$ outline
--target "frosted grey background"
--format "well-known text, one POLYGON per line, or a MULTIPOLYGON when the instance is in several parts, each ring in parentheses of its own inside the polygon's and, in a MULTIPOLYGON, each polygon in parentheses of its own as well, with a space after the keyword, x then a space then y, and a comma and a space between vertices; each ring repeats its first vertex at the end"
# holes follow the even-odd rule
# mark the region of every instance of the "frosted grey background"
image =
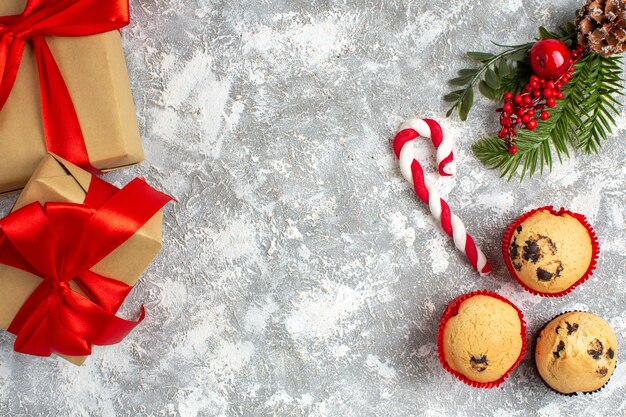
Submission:
MULTIPOLYGON (((429 1, 307 1, 132 0, 133 23, 122 32, 147 158, 143 165, 106 176, 119 185, 139 175, 176 196, 179 203, 166 208, 164 248, 134 292, 127 311, 132 313, 142 300, 148 309, 148 319, 120 345, 97 349, 86 365, 78 369, 59 359, 30 358, 12 353, 13 336, 0 335, 0 415, 189 416, 403 416, 408 415, 513 416, 626 415, 626 360, 620 351, 620 364, 607 388, 595 396, 563 397, 548 390, 537 376, 530 353, 501 389, 485 391, 465 386, 443 371, 436 358, 436 330, 439 317, 448 302, 461 293, 486 287, 512 299, 526 314, 531 338, 549 318, 568 309, 589 309, 607 319, 626 347, 625 233, 626 195, 625 115, 618 117, 620 126, 599 156, 573 158, 542 179, 507 183, 482 167, 469 150, 472 142, 498 129, 493 105, 480 100, 467 123, 444 119, 446 80, 468 63, 462 56, 465 50, 495 50, 489 40, 511 43, 531 40, 539 23, 551 28, 570 19, 579 0, 429 1), (548 203, 585 213, 598 233, 602 247, 599 265, 592 279, 569 296, 554 301, 526 294, 506 273, 498 247, 504 227, 521 212, 548 203), (401 120, 416 113, 441 120, 445 131, 456 138, 459 175, 435 182, 495 266, 490 278, 479 278, 432 219, 401 177, 389 144, 401 120)), ((435 179, 432 152, 426 140, 418 146, 428 174, 435 179)), ((15 196, 0 199, 3 214, 7 212, 15 196)))

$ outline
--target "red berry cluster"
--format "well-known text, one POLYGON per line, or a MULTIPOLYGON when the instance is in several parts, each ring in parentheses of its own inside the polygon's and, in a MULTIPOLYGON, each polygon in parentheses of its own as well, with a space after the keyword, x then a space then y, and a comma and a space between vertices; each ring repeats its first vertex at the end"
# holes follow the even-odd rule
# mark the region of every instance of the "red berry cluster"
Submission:
POLYGON ((568 68, 563 74, 554 80, 549 80, 541 78, 536 75, 532 75, 529 81, 519 94, 514 95, 510 92, 505 93, 503 106, 496 111, 501 112, 500 119, 501 129, 498 135, 500 139, 505 139, 510 154, 515 154, 518 150, 515 145, 516 129, 521 128, 532 130, 537 129, 537 117, 544 121, 550 119, 550 114, 545 107, 552 108, 556 106, 558 100, 564 98, 563 86, 571 80, 574 69, 574 64, 582 58, 583 50, 582 46, 578 46, 571 51, 568 68))

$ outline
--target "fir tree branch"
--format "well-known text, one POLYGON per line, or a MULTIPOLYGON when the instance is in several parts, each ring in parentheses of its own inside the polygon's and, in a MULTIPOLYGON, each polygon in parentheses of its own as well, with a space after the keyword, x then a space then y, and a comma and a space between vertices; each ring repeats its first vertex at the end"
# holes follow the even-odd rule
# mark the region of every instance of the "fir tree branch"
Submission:
POLYGON ((540 121, 535 131, 520 129, 516 140, 518 151, 515 155, 510 155, 503 141, 496 137, 490 137, 480 140, 472 146, 477 158, 489 167, 500 169, 501 175, 509 180, 516 174, 521 166, 520 181, 527 175, 531 177, 538 172, 542 174, 545 167, 551 170, 553 159, 553 149, 560 162, 569 155, 569 148, 579 149, 586 153, 597 152, 607 138, 615 124, 614 114, 618 114, 617 107, 620 103, 614 96, 622 95, 621 88, 622 82, 621 59, 617 57, 604 57, 594 53, 590 53, 578 62, 572 78, 563 90, 564 96, 550 112, 552 116, 546 121, 540 121))
MULTIPOLYGON (((606 57, 593 53, 589 53, 576 63, 572 78, 563 88, 563 96, 549 112, 551 117, 547 120, 539 120, 535 130, 518 129, 516 141, 517 153, 511 155, 504 141, 495 136, 481 139, 472 146, 479 160, 489 167, 499 169, 502 177, 509 179, 519 173, 521 181, 527 174, 530 178, 537 173, 543 174, 544 169, 552 170, 554 156, 561 162, 570 155, 571 150, 578 150, 585 153, 597 153, 610 134, 616 123, 614 115, 619 114, 617 109, 621 104, 616 96, 623 95, 622 62, 620 57, 606 57)), ((458 76, 449 83, 463 88, 450 92, 443 98, 453 104, 447 113, 448 118, 457 109, 461 120, 465 120, 474 102, 474 90, 475 86, 488 99, 500 101, 506 92, 518 93, 524 86, 532 73, 528 64, 529 50, 535 43, 527 43, 516 45, 493 44, 506 49, 499 54, 479 52, 467 52, 468 58, 480 63, 480 67, 459 70, 458 76)), ((570 22, 554 31, 539 27, 539 39, 551 38, 560 40, 568 45, 575 41, 577 30, 575 23, 570 22)))
POLYGON ((587 96, 579 105, 581 111, 585 116, 577 131, 576 147, 586 153, 597 153, 612 131, 612 127, 616 124, 613 114, 619 114, 615 106, 621 103, 612 95, 624 95, 621 91, 621 57, 605 57, 598 54, 592 54, 590 64, 592 69, 587 79, 587 96))

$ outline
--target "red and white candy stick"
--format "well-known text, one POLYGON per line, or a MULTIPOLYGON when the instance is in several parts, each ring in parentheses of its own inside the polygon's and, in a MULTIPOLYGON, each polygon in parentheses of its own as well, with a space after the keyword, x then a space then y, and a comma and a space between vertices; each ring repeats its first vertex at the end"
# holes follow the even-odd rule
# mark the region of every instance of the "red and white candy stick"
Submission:
POLYGON ((431 213, 440 223, 444 231, 453 238, 456 247, 465 254, 473 267, 482 275, 486 275, 492 270, 485 256, 475 243, 471 236, 467 234, 464 224, 459 217, 452 213, 447 202, 443 200, 425 177, 422 167, 415 157, 415 151, 413 141, 420 136, 426 137, 431 139, 437 151, 437 162, 440 175, 449 176, 456 172, 453 156, 451 141, 443 135, 442 129, 436 121, 429 119, 420 119, 414 118, 403 123, 393 142, 394 152, 399 161, 401 171, 405 179, 412 184, 418 197, 429 206, 431 213))

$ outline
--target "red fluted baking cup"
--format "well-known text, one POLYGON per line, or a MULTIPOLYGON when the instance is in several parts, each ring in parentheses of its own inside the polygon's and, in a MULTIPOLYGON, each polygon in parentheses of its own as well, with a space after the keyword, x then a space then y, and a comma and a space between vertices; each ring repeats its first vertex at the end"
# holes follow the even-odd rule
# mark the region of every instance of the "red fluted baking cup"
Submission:
POLYGON ((441 317, 439 325, 437 345, 438 349, 438 357, 441 364, 445 370, 453 375, 459 380, 466 384, 476 388, 484 388, 489 389, 499 387, 517 367, 523 358, 527 350, 528 345, 526 331, 526 324, 522 313, 520 309, 507 299, 493 292, 486 290, 478 290, 458 297, 449 304, 441 317), (521 328, 520 335, 522 339, 522 345, 520 353, 516 361, 499 379, 489 382, 480 382, 474 381, 459 372, 452 369, 447 363, 445 359, 443 345, 444 328, 448 320, 458 314, 459 308, 464 301, 478 295, 483 295, 492 297, 502 301, 513 307, 516 311, 520 320, 521 328))
POLYGON ((512 222, 505 232, 502 241, 502 252, 505 263, 510 274, 525 290, 535 295, 546 297, 561 297, 571 292, 578 286, 586 281, 592 275, 597 263, 599 255, 599 242, 596 234, 584 215, 572 212, 563 208, 559 210, 554 209, 553 206, 544 206, 525 213, 512 222), (590 263, 586 271, 583 276, 563 291, 552 293, 538 291, 527 286, 518 276, 508 254, 509 245, 512 235, 519 225, 535 213, 544 210, 548 210, 551 214, 559 216, 567 214, 580 222, 586 229, 590 237, 592 245, 592 254, 590 263))

